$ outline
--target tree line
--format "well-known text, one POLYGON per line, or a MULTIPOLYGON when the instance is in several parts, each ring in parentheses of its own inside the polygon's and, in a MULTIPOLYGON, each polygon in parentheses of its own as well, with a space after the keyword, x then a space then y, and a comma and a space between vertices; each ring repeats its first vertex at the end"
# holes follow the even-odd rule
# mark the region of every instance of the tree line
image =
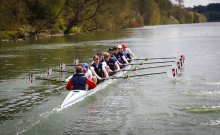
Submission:
POLYGON ((12 0, 4 1, 6 0, 1 0, 0 9, 0 38, 9 37, 15 40, 20 38, 21 39, 43 35, 62 33, 67 34, 82 32, 105 31, 114 31, 114 30, 132 27, 138 27, 146 25, 172 24, 183 23, 195 23, 202 22, 206 21, 206 17, 198 12, 186 10, 183 5, 184 0, 176 0, 179 4, 174 4, 169 0, 54 0, 12 0))
POLYGON ((207 17, 207 21, 213 22, 214 21, 220 21, 220 3, 212 3, 206 6, 202 6, 200 5, 198 6, 194 6, 194 8, 192 9, 195 13, 196 12, 203 14, 207 17))

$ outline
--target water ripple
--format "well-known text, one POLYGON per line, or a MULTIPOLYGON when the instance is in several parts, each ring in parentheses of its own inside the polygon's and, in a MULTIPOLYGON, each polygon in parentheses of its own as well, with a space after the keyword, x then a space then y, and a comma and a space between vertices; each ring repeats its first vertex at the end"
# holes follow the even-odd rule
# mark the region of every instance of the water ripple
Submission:
POLYGON ((4 122, 2 121, 13 119, 14 117, 18 117, 23 116, 19 113, 29 110, 34 107, 34 106, 42 103, 48 100, 52 94, 53 95, 59 94, 62 92, 63 88, 63 86, 59 86, 54 88, 44 90, 44 89, 41 88, 41 89, 34 88, 29 91, 29 90, 19 97, 18 97, 14 99, 1 100, 0 103, 0 122, 4 122))

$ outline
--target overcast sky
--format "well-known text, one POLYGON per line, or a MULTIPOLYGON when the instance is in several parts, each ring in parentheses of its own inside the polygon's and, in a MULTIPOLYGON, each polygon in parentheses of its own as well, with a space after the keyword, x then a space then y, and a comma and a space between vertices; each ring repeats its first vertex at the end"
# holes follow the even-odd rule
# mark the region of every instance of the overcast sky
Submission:
MULTIPOLYGON (((196 5, 208 5, 210 3, 220 3, 220 0, 184 0, 184 3, 185 7, 193 7, 194 5, 198 6, 196 5)), ((174 2, 176 0, 170 0, 174 2)))

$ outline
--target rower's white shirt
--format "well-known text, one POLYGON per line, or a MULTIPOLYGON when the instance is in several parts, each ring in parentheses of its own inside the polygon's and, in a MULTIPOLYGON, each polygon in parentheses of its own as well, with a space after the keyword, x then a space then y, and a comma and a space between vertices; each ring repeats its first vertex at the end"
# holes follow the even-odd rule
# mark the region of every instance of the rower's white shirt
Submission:
POLYGON ((92 75, 93 77, 91 70, 88 69, 86 73, 85 72, 85 76, 91 79, 92 79, 92 75))
POLYGON ((128 48, 125 48, 125 52, 130 54, 132 58, 135 58, 135 56, 132 51, 128 48))
POLYGON ((103 60, 102 65, 103 67, 107 67, 108 66, 106 62, 104 61, 103 60))

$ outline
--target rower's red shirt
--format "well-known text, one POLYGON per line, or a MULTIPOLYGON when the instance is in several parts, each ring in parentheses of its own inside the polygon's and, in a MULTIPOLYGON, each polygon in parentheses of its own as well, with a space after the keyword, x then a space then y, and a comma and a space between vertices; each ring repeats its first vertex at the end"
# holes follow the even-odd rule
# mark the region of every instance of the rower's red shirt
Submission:
MULTIPOLYGON (((86 84, 88 84, 90 89, 92 89, 96 87, 96 85, 91 79, 87 78, 86 79, 86 84)), ((70 79, 66 86, 66 89, 69 90, 74 90, 72 83, 72 79, 70 79)))

